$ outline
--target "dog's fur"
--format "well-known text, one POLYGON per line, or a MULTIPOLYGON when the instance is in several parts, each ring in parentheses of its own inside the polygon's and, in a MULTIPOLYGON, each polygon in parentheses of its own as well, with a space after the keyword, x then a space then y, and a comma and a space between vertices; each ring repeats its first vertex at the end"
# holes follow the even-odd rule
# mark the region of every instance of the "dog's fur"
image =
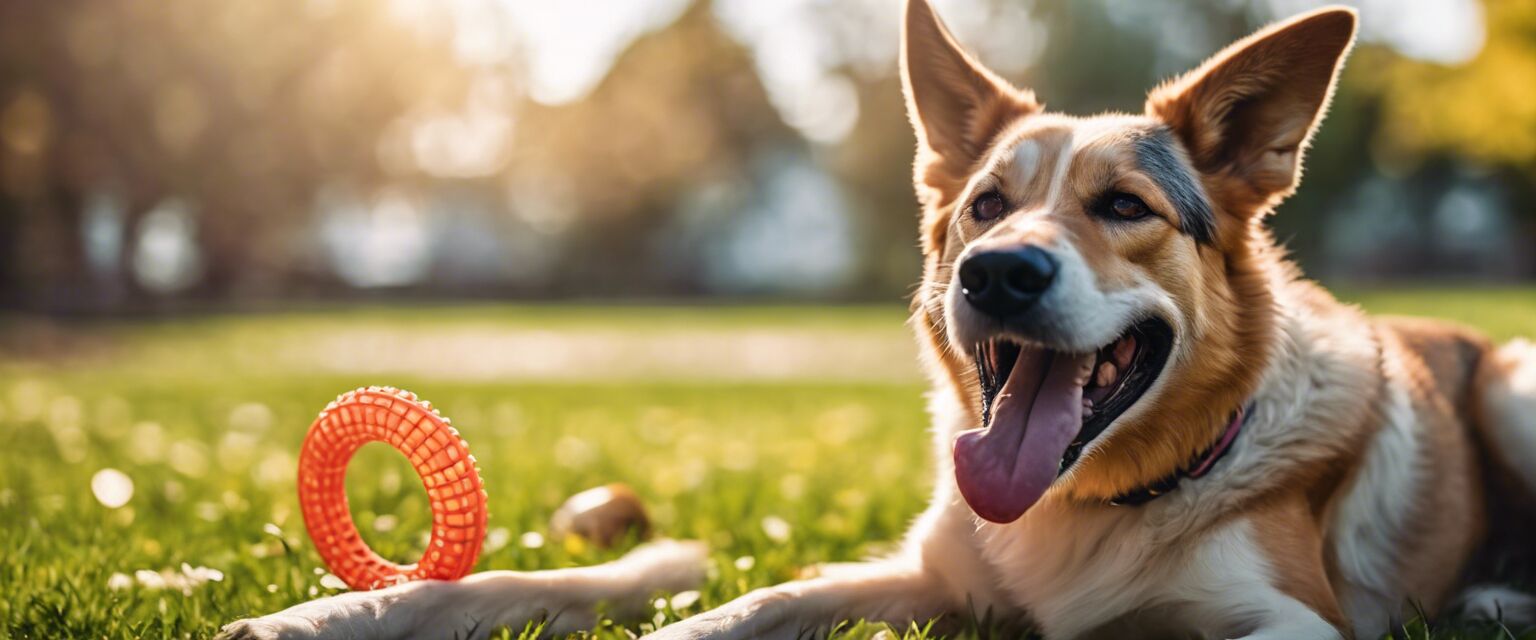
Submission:
MULTIPOLYGON (((1435 322, 1369 318, 1300 278, 1263 227, 1263 219, 1297 185, 1303 156, 1356 31, 1351 9, 1323 9, 1271 26, 1229 47, 1192 72, 1151 91, 1143 114, 1079 118, 1045 112, 1031 93, 1011 87, 965 54, 924 0, 908 0, 903 35, 903 82, 919 144, 915 166, 925 267, 912 318, 934 387, 931 397, 938 476, 931 505, 892 558, 826 568, 819 577, 764 589, 656 632, 655 638, 792 638, 852 618, 901 622, 982 614, 1027 621, 1049 638, 1177 636, 1273 638, 1377 637, 1419 607, 1433 614, 1460 604, 1465 612, 1527 625, 1536 599, 1504 587, 1476 584, 1478 569, 1501 552, 1501 517, 1525 514, 1536 474, 1536 346, 1520 341, 1497 348, 1469 331, 1435 322), (1095 350, 1147 316, 1160 318, 1175 330, 1173 351, 1158 379, 1019 520, 1005 525, 981 521, 958 495, 950 449, 957 434, 982 422, 972 345, 1005 333, 1062 349, 1095 350), (1026 330, 998 325, 967 304, 951 267, 978 250, 1026 245, 1047 248, 1060 261, 1060 271, 1026 330), (1166 476, 1217 440, 1235 409, 1251 406, 1238 440, 1210 473, 1142 506, 1110 506, 1107 500, 1166 476), (1107 191, 1132 193, 1154 214, 1128 221, 1094 214, 1090 203, 1107 191), (986 223, 969 214, 971 203, 983 192, 1003 194, 1008 215, 986 223)), ((556 634, 589 625, 600 601, 616 612, 639 608, 655 590, 681 589, 702 582, 701 548, 663 542, 606 566, 529 574, 495 572, 452 583, 427 582, 334 597, 227 627, 229 637, 484 637, 493 626, 551 617, 556 634)))

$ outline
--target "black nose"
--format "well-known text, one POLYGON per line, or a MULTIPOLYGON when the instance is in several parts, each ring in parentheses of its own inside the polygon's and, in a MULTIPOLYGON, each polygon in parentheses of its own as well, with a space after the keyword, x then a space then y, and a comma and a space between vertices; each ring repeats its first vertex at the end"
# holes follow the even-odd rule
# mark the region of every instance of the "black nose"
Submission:
POLYGON ((1032 246, 1019 248, 987 251, 971 255, 963 260, 959 268, 959 277, 963 292, 968 302, 980 311, 1001 319, 1006 319, 1029 308, 1050 287, 1057 269, 1056 260, 1045 250, 1032 246))

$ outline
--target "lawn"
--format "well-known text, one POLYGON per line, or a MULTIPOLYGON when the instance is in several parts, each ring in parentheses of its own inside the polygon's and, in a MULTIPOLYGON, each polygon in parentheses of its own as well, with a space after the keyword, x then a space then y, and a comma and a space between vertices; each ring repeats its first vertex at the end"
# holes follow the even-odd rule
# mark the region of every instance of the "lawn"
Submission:
MULTIPOLYGON (((714 554, 710 580, 695 603, 662 606, 651 621, 599 630, 598 637, 622 638, 794 576, 806 564, 857 559, 881 551, 922 507, 931 479, 922 389, 900 307, 481 306, 402 308, 347 308, 130 322, 49 322, 13 316, 0 324, 0 637, 202 638, 226 622, 337 591, 306 539, 294 491, 295 457, 305 429, 318 410, 340 391, 366 384, 393 384, 414 390, 451 416, 479 458, 490 497, 491 529, 478 569, 537 569, 591 564, 621 555, 548 534, 548 517, 570 493, 610 482, 626 482, 644 498, 662 535, 706 540, 714 554), (126 486, 101 470, 118 470, 131 481, 132 494, 121 508, 106 507, 126 486)), ((382 445, 369 445, 353 463, 348 487, 356 519, 369 542, 386 556, 405 562, 419 555, 428 518, 424 492, 402 457, 382 445)), ((1350 293, 1372 309, 1444 315, 1481 326, 1500 337, 1536 332, 1536 290, 1448 291, 1397 290, 1350 293)), ((1501 637, 1496 629, 1452 629, 1435 637, 1501 637)), ((849 628, 849 637, 872 637, 879 626, 849 628)))

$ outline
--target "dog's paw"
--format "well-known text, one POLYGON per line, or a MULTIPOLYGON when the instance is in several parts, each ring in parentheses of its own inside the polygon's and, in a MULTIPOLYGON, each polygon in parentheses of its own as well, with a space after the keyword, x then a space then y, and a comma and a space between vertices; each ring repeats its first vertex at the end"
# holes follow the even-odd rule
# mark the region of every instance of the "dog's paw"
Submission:
POLYGON ((413 621, 406 619, 405 611, 398 611, 398 587, 380 591, 347 593, 299 604, 277 613, 233 622, 225 626, 215 638, 221 640, 318 640, 337 638, 384 640, 408 632, 413 621))
POLYGON ((795 593, 782 588, 771 587, 754 591, 714 609, 703 612, 659 629, 643 637, 643 640, 792 640, 825 636, 825 629, 816 628, 805 612, 797 609, 795 593))
POLYGON ((1503 623, 1518 629, 1536 622, 1536 596, 1507 587, 1495 585, 1478 585, 1468 589, 1462 595, 1458 604, 1462 615, 1473 620, 1503 623))
POLYGON ((321 637, 320 630, 313 621, 291 618, 278 614, 257 618, 239 620, 225 625, 215 637, 215 640, 305 640, 321 637))

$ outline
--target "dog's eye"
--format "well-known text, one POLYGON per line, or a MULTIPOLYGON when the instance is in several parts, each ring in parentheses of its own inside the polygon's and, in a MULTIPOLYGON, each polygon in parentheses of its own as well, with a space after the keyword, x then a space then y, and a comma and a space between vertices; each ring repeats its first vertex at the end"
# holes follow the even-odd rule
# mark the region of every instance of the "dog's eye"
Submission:
POLYGON ((1150 210, 1142 200, 1132 195, 1120 193, 1110 195, 1106 202, 1106 210, 1115 217, 1124 220, 1132 220, 1141 218, 1149 214, 1150 210))
POLYGON ((972 217, 978 221, 986 222, 994 220, 1002 216, 1006 210, 1006 204, 1001 195, 994 191, 989 191, 977 197, 972 203, 970 208, 972 217))

